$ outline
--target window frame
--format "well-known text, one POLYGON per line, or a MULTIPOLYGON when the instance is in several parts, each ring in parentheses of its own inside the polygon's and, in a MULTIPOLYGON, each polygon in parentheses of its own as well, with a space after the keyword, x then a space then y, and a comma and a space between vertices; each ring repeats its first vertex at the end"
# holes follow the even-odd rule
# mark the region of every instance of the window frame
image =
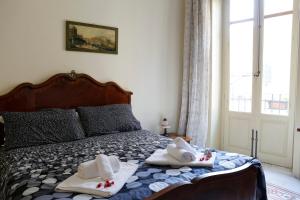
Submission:
POLYGON ((263 115, 274 115, 270 114, 262 113, 261 107, 262 87, 262 80, 261 75, 256 81, 252 81, 252 101, 251 112, 231 111, 229 107, 230 103, 230 42, 230 25, 233 24, 240 23, 248 21, 253 20, 254 24, 253 31, 253 73, 258 72, 260 75, 263 69, 263 25, 264 19, 268 18, 281 16, 289 14, 293 14, 292 38, 291 56, 290 81, 290 88, 289 95, 288 116, 282 115, 275 115, 281 117, 287 117, 290 115, 294 115, 295 105, 296 82, 298 61, 299 33, 299 4, 300 0, 293 0, 293 10, 280 12, 263 16, 263 4, 264 0, 254 0, 254 14, 253 18, 249 18, 241 20, 230 21, 230 0, 223 0, 223 17, 222 26, 223 32, 222 37, 223 45, 222 49, 223 73, 223 112, 227 112, 249 114, 255 113, 263 115))

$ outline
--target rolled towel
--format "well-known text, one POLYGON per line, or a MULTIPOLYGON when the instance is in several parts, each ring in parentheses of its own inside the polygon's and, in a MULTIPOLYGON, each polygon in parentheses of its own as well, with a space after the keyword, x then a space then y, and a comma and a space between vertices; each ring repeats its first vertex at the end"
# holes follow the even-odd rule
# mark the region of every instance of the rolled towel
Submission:
MULTIPOLYGON (((91 160, 80 164, 78 168, 78 176, 83 179, 89 179, 93 178, 100 177, 100 174, 97 165, 96 160, 91 160)), ((117 173, 120 169, 120 162, 117 156, 108 156, 109 161, 111 166, 114 173, 117 173)))
POLYGON ((195 154, 192 153, 184 149, 177 148, 175 144, 170 144, 167 146, 167 150, 168 154, 169 154, 177 160, 181 162, 191 162, 195 160, 196 158, 195 154))
POLYGON ((114 174, 108 156, 104 155, 105 154, 101 154, 96 156, 96 162, 99 173, 101 178, 105 180, 109 179, 113 179, 114 174))
POLYGON ((177 148, 183 149, 192 153, 195 155, 197 154, 196 150, 188 143, 183 139, 179 137, 177 137, 174 139, 174 143, 175 143, 177 148))
POLYGON ((120 162, 117 156, 108 156, 108 158, 110 162, 110 164, 112 168, 114 173, 117 173, 120 169, 120 162))
POLYGON ((80 164, 78 168, 78 176, 83 179, 88 179, 95 178, 100 176, 97 166, 96 162, 95 160, 91 160, 80 164))

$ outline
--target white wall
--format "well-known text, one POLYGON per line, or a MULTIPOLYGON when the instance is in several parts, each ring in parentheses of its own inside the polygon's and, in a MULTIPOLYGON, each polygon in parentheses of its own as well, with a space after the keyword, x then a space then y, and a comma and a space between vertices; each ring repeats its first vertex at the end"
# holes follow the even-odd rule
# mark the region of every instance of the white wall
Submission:
POLYGON ((73 69, 81 73, 89 74, 100 82, 115 81, 123 87, 133 92, 132 104, 135 115, 140 119, 144 128, 154 131, 159 131, 159 120, 164 116, 168 117, 174 130, 176 129, 178 117, 181 76, 184 11, 184 0, 25 0, 0 0, 0 94, 4 94, 21 82, 29 82, 38 83, 57 73, 68 72, 73 69), (116 27, 119 27, 119 55, 112 55, 93 53, 65 51, 65 20, 76 21, 116 27))

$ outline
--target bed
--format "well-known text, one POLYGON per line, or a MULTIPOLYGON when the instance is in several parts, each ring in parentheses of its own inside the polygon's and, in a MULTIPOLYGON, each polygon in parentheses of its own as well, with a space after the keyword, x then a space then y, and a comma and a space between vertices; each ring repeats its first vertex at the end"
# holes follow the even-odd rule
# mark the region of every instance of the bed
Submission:
MULTIPOLYGON (((79 163, 94 159, 95 155, 102 153, 109 155, 116 155, 124 162, 138 163, 139 167, 135 175, 135 180, 129 182, 115 195, 107 199, 113 200, 120 199, 147 199, 151 200, 186 199, 230 199, 234 200, 249 199, 266 199, 266 185, 263 170, 258 160, 248 156, 215 150, 217 157, 213 168, 198 167, 178 170, 178 174, 169 175, 166 170, 173 169, 171 166, 161 167, 146 164, 144 160, 159 148, 165 148, 172 140, 146 130, 132 131, 89 137, 74 141, 29 147, 16 148, 8 151, 0 147, 0 199, 46 200, 57 199, 65 200, 72 199, 77 200, 104 199, 99 197, 69 192, 64 193, 55 191, 56 185, 76 172, 79 163), (155 192, 149 188, 149 184, 163 182, 169 186, 164 189, 155 192), (32 188, 36 189, 33 193, 28 192, 24 196, 24 191, 32 188)), ((24 83, 18 86, 6 95, 0 96, 0 114, 8 111, 29 112, 52 108, 68 109, 83 106, 100 106, 114 104, 131 104, 131 92, 125 90, 113 82, 102 84, 85 74, 78 74, 74 72, 55 75, 43 83, 36 85, 29 83, 24 83)), ((0 123, 0 143, 4 144, 4 133, 3 124, 0 123)))

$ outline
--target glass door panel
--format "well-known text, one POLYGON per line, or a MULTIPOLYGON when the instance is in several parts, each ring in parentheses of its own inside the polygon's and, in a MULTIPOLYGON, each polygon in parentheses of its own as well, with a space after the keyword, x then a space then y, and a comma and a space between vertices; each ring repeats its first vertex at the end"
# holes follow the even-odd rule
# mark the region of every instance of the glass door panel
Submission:
POLYGON ((289 11, 293 10, 293 0, 264 0, 264 15, 268 15, 277 13, 289 11))
POLYGON ((262 87, 261 112, 265 114, 279 115, 283 115, 287 116, 289 108, 289 98, 290 76, 291 55, 292 27, 292 14, 268 18, 264 19, 264 28, 263 51, 263 62, 262 87))
POLYGON ((230 70, 229 107, 229 111, 244 112, 251 112, 252 106, 252 88, 253 48, 253 21, 249 21, 241 23, 235 23, 230 25, 230 70))
POLYGON ((254 13, 254 0, 230 0, 230 22, 243 20, 248 19, 253 19, 254 13))

